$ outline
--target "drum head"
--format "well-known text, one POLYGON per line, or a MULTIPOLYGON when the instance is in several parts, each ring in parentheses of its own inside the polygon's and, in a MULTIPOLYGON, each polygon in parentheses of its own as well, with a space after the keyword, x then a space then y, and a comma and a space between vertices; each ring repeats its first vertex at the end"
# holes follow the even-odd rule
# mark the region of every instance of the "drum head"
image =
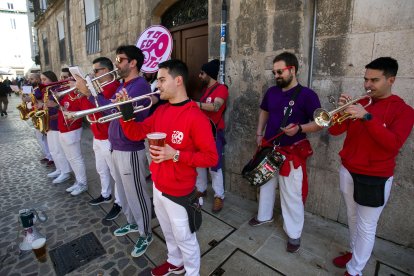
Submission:
POLYGON ((261 149, 260 150, 257 154, 256 154, 254 158, 249 161, 244 167, 242 170, 242 175, 244 175, 248 173, 257 167, 260 163, 273 149, 272 147, 266 147, 261 149))

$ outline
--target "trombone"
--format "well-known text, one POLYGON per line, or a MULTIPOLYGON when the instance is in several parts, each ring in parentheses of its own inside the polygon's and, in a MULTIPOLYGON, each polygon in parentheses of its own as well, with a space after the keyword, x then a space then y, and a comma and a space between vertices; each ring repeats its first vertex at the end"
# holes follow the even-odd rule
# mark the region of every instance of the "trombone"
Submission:
MULTIPOLYGON (((98 94, 102 93, 103 89, 103 87, 112 83, 118 79, 118 72, 117 74, 118 69, 115 69, 111 71, 97 77, 92 78, 88 75, 84 78, 87 87, 90 91, 92 95, 96 98, 98 94), (99 79, 106 76, 108 75, 112 75, 112 79, 111 80, 101 83, 100 84, 99 79)), ((71 87, 71 88, 64 90, 55 92, 51 91, 56 101, 58 102, 58 99, 76 90, 76 87, 71 87)), ((81 98, 84 94, 78 93, 75 99, 81 98)), ((96 100, 94 104, 97 104, 96 100)))
MULTIPOLYGON (((316 109, 313 114, 313 117, 316 124, 321 127, 329 127, 335 124, 340 124, 346 120, 352 117, 352 115, 348 113, 341 115, 340 112, 344 111, 348 107, 354 104, 356 104, 360 101, 364 99, 368 99, 368 103, 362 107, 368 107, 372 102, 372 98, 368 95, 363 95, 349 101, 343 105, 331 111, 321 108, 316 109)), ((371 92, 371 90, 367 90, 367 94, 371 92)))
POLYGON ((118 107, 125 104, 134 103, 143 100, 148 99, 150 104, 143 106, 145 105, 134 106, 134 114, 145 110, 151 108, 152 104, 151 96, 160 93, 158 89, 157 91, 143 95, 135 97, 125 101, 113 103, 108 105, 103 106, 81 111, 74 112, 66 111, 63 112, 64 117, 68 120, 73 121, 81 118, 86 116, 87 121, 92 124, 95 123, 105 123, 122 117, 122 113, 119 111, 99 118, 94 120, 90 119, 88 115, 90 115, 107 110, 118 107))

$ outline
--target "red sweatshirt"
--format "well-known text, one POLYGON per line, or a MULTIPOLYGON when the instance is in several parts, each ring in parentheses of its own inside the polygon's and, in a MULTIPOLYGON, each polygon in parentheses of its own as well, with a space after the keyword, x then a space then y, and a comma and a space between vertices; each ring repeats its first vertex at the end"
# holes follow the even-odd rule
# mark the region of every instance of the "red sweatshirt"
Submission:
MULTIPOLYGON (((109 123, 95 123, 91 124, 90 128, 92 132, 95 139, 102 140, 108 140, 108 133, 109 123)), ((117 80, 103 87, 102 93, 106 99, 111 99, 115 93, 120 84, 117 80)), ((97 107, 86 97, 80 97, 80 104, 81 110, 85 110, 97 107)), ((102 113, 100 112, 87 116, 94 121, 102 117, 102 113)))
POLYGON ((141 122, 130 121, 125 123, 121 118, 120 120, 122 128, 127 138, 131 140, 141 140, 146 138, 146 134, 152 132, 163 132, 167 134, 166 141, 172 148, 180 151, 179 162, 174 162, 169 160, 158 163, 151 162, 150 169, 152 173, 152 178, 157 189, 167 194, 174 196, 184 196, 189 194, 194 188, 197 176, 196 167, 211 167, 217 164, 218 160, 218 156, 214 139, 212 133, 211 126, 208 119, 202 112, 194 102, 189 101, 182 104, 172 105, 168 103, 157 108, 153 115, 141 122))
POLYGON ((373 176, 389 177, 393 175, 396 162, 396 158, 400 149, 408 137, 413 127, 414 121, 414 110, 399 97, 394 94, 384 99, 374 100, 372 104, 365 109, 372 114, 372 120, 367 121, 361 120, 347 120, 340 125, 335 125, 328 129, 332 135, 338 135, 347 132, 343 147, 339 154, 342 160, 342 164, 351 172, 361 174, 373 176))
MULTIPOLYGON (((80 106, 80 102, 77 96, 74 92, 69 92, 71 93, 67 94, 61 99, 59 101, 64 110, 71 111, 79 111, 81 110, 80 106)), ((62 111, 59 108, 58 113, 58 128, 61 133, 63 133, 71 131, 78 129, 82 127, 82 119, 78 119, 73 122, 73 123, 68 121, 69 126, 66 125, 62 111)))

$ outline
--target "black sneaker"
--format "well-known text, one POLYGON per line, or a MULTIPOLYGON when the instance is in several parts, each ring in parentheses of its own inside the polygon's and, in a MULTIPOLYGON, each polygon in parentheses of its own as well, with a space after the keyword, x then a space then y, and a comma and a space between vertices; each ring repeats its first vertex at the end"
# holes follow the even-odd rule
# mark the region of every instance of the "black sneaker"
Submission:
POLYGON ((89 201, 89 204, 94 206, 99 205, 103 203, 111 203, 112 201, 112 197, 110 194, 109 197, 105 198, 101 195, 97 198, 95 199, 91 199, 93 200, 89 201))
POLYGON ((109 221, 113 220, 117 218, 119 214, 122 209, 123 208, 116 203, 114 203, 112 208, 109 212, 105 217, 104 219, 109 221))

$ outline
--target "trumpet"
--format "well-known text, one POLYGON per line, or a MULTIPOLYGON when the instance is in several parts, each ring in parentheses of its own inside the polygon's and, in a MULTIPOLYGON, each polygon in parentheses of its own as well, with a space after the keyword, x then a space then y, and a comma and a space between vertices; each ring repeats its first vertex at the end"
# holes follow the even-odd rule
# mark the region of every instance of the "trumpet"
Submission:
POLYGON ((122 105, 136 102, 147 99, 149 100, 149 104, 144 106, 145 105, 134 106, 134 114, 145 110, 151 108, 152 104, 151 96, 160 93, 158 89, 157 91, 143 95, 135 97, 125 101, 113 103, 108 105, 103 106, 81 111, 74 112, 68 111, 64 111, 63 114, 66 120, 74 121, 81 118, 86 116, 87 121, 92 124, 95 123, 105 123, 122 117, 122 113, 119 111, 93 120, 88 116, 93 114, 111 109, 116 108, 122 105))
MULTIPOLYGON (((368 99, 368 103, 362 107, 368 107, 372 102, 372 98, 368 95, 363 95, 349 101, 343 105, 331 111, 321 108, 316 109, 313 114, 313 117, 316 124, 321 127, 329 127, 335 124, 340 124, 346 120, 352 117, 352 115, 348 113, 341 115, 340 112, 344 111, 348 107, 354 104, 356 104, 360 101, 364 99, 368 99)), ((371 93, 371 90, 368 90, 367 93, 371 93)))

